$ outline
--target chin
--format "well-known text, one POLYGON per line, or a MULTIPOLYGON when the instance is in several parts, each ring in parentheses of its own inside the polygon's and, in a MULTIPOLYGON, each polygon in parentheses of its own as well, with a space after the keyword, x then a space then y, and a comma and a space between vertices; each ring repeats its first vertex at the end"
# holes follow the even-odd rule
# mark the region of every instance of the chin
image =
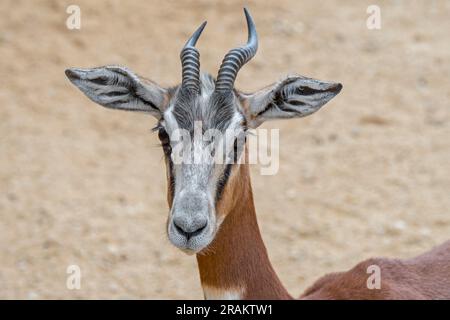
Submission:
POLYGON ((194 238, 188 240, 177 235, 171 234, 169 232, 168 236, 171 243, 180 250, 188 255, 191 255, 199 253, 204 250, 206 250, 213 240, 214 238, 214 234, 207 236, 205 235, 198 239, 194 238))

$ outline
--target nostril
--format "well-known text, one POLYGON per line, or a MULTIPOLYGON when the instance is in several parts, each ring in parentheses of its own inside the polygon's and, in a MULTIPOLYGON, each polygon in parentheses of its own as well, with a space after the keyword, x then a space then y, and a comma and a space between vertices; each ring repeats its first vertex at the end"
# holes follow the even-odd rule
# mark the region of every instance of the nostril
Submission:
POLYGON ((173 224, 177 232, 184 236, 188 239, 200 234, 206 227, 207 225, 207 221, 206 221, 199 226, 197 225, 189 225, 185 224, 180 221, 175 220, 174 219, 173 224))
POLYGON ((184 231, 182 227, 179 226, 176 222, 175 220, 174 222, 174 226, 178 233, 185 235, 186 235, 187 232, 184 231))
POLYGON ((193 232, 191 233, 190 237, 191 237, 195 236, 199 234, 206 228, 207 224, 206 221, 203 225, 193 232))

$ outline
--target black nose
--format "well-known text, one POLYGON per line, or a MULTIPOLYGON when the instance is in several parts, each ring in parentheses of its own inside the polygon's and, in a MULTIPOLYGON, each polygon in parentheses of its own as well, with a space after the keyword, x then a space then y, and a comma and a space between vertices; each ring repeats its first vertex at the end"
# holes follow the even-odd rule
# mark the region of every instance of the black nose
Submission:
POLYGON ((178 217, 180 218, 174 218, 173 223, 175 228, 178 233, 184 236, 188 239, 200 234, 206 227, 207 225, 207 220, 205 219, 198 219, 194 221, 190 221, 190 219, 187 219, 183 217, 178 217))

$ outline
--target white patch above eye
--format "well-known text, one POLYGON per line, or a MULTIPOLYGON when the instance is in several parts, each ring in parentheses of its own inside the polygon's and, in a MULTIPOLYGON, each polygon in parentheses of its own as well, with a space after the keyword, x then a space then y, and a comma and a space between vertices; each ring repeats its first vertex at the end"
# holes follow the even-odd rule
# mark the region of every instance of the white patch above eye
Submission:
POLYGON ((240 300, 243 298, 245 290, 242 288, 219 288, 206 285, 202 285, 205 298, 205 299, 210 300, 240 300))
POLYGON ((172 111, 171 107, 170 109, 166 110, 164 114, 164 121, 162 124, 165 128, 169 135, 170 135, 171 132, 179 128, 178 122, 176 120, 172 112, 172 111))

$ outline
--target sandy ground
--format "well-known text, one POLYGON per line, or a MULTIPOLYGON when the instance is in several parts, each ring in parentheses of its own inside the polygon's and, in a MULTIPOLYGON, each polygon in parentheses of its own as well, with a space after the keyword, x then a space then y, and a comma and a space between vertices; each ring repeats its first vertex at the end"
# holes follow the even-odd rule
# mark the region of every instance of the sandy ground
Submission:
MULTIPOLYGON (((183 254, 170 245, 164 233, 167 210, 165 199, 166 185, 162 152, 157 145, 157 137, 149 131, 156 122, 149 116, 106 110, 93 104, 71 85, 64 75, 64 69, 71 66, 90 67, 108 64, 122 64, 165 85, 172 85, 180 80, 179 50, 191 32, 206 18, 209 23, 198 47, 202 53, 202 69, 215 74, 225 52, 246 40, 242 1, 215 2, 211 1, 49 1, 1 0, 0 8, 0 298, 202 298, 195 258, 183 254), (79 4, 82 12, 82 29, 70 31, 65 26, 67 4, 79 4), (72 264, 80 265, 82 273, 81 290, 67 290, 66 285, 66 267, 72 264)), ((410 257, 450 238, 450 42, 448 38, 450 7, 449 1, 376 1, 382 9, 382 30, 366 29, 367 6, 375 1, 329 1, 319 6, 316 1, 246 1, 255 19, 260 36, 259 52, 253 61, 242 70, 237 81, 237 88, 250 92, 292 72, 345 84, 342 93, 325 108, 310 118, 268 123, 263 128, 280 128, 280 170, 276 176, 261 176, 257 167, 253 167, 253 182, 257 209, 264 239, 276 270, 291 293, 297 296, 318 277, 328 272, 345 269, 370 256, 410 257)))

